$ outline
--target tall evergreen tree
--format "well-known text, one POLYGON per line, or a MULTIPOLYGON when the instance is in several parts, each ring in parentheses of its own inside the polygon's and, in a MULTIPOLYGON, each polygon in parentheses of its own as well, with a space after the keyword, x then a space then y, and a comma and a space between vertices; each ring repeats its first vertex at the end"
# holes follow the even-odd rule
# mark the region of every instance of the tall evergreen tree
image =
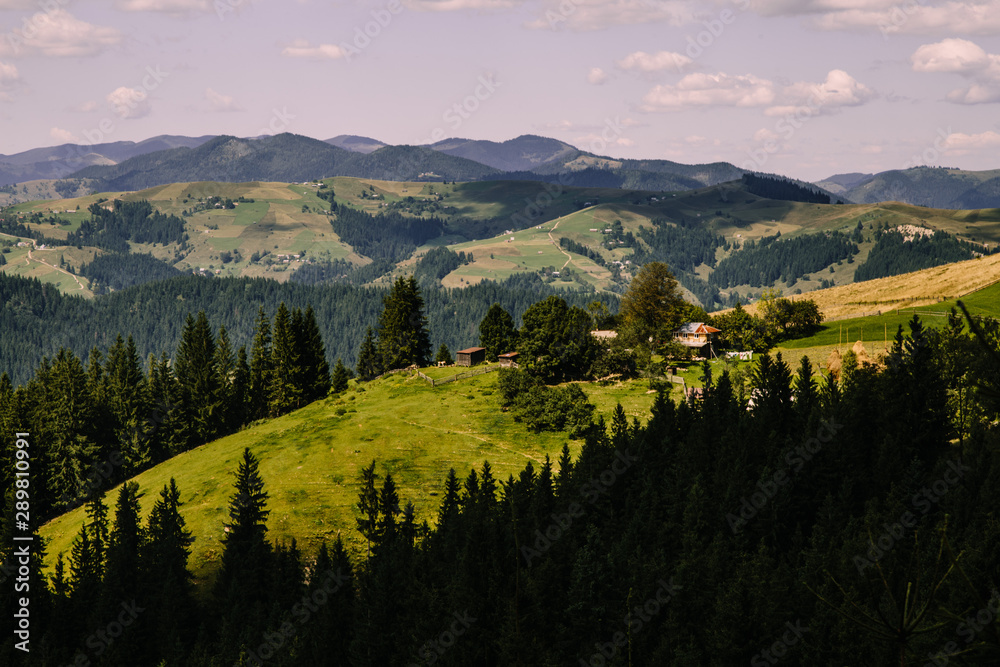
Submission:
POLYGON ((358 352, 357 373, 359 379, 366 381, 378 376, 382 372, 384 368, 378 346, 377 347, 372 328, 368 327, 363 341, 358 352))
POLYGON ((332 372, 331 379, 331 391, 335 393, 340 393, 347 390, 349 381, 349 375, 347 370, 343 363, 341 358, 339 356, 332 372))
POLYGON ((148 597, 149 618, 145 620, 144 626, 155 630, 149 638, 156 648, 155 654, 166 659, 168 664, 181 662, 185 652, 184 646, 196 612, 193 599, 192 575, 187 566, 194 537, 186 528, 185 521, 180 512, 180 494, 175 481, 172 477, 170 482, 163 488, 150 513, 146 531, 148 538, 142 554, 146 579, 143 587, 148 597))
POLYGON ((186 449, 208 441, 218 433, 221 420, 220 381, 216 360, 214 336, 204 311, 200 311, 196 319, 189 314, 175 355, 174 372, 180 387, 180 408, 192 426, 191 439, 186 445, 186 449))
POLYGON ((324 397, 330 392, 330 368, 326 356, 326 351, 321 332, 311 303, 306 309, 302 317, 302 329, 296 331, 300 344, 300 355, 302 359, 303 371, 303 386, 307 401, 313 401, 324 397))
POLYGON ((274 322, 274 336, 272 352, 272 374, 269 393, 269 415, 277 416, 301 406, 303 399, 302 379, 303 375, 302 359, 297 348, 291 313, 282 301, 277 311, 274 322))
POLYGON ((499 354, 503 354, 514 350, 517 343, 517 333, 512 316, 498 303, 494 303, 489 310, 479 325, 479 344, 485 348, 488 361, 496 361, 499 354))
POLYGON ((378 337, 378 347, 383 367, 387 370, 402 368, 413 364, 424 366, 429 364, 432 351, 427 325, 427 319, 424 313, 424 302, 417 281, 412 276, 408 278, 398 277, 389 294, 384 299, 384 308, 379 320, 378 337))
POLYGON ((249 411, 252 419, 260 419, 268 415, 269 395, 272 371, 271 346, 272 342, 270 320, 261 306, 258 313, 250 360, 249 411))

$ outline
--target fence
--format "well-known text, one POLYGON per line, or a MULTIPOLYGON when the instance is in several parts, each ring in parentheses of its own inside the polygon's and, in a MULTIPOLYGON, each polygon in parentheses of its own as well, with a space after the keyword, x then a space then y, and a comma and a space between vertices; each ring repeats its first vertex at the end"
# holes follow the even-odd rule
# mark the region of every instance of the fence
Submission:
POLYGON ((417 375, 421 378, 427 381, 434 387, 456 381, 462 379, 466 379, 475 376, 497 371, 500 366, 488 366, 475 369, 442 379, 435 379, 417 370, 417 375))

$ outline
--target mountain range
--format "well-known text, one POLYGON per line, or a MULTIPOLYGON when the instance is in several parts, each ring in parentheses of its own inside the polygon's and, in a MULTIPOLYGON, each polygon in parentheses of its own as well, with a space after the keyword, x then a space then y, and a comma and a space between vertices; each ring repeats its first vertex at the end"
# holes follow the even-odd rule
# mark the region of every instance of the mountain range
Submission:
MULTIPOLYGON (((139 142, 126 141, 89 145, 67 144, 0 156, 0 186, 49 179, 87 179, 86 187, 104 190, 136 190, 168 183, 204 180, 235 182, 256 181, 304 181, 333 176, 352 176, 379 180, 436 181, 527 180, 558 182, 583 187, 606 187, 653 191, 678 191, 691 190, 739 179, 745 171, 727 162, 688 165, 667 160, 618 159, 583 151, 565 142, 536 135, 525 135, 502 142, 451 137, 427 146, 391 145, 367 136, 341 135, 322 141, 298 135, 282 134, 244 139, 227 135, 192 137, 162 135, 139 142)), ((876 173, 840 173, 812 184, 846 203, 893 201, 936 208, 969 209, 1000 207, 1000 169, 980 172, 934 167, 920 167, 876 173)))

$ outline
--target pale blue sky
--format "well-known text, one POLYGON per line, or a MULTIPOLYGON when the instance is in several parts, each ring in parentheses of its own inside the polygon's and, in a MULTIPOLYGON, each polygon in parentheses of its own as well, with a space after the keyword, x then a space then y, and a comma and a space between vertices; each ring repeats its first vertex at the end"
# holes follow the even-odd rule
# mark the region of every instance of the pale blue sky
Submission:
POLYGON ((340 134, 363 134, 391 143, 421 143, 447 136, 505 140, 527 132, 555 137, 588 150, 617 157, 664 158, 689 163, 719 160, 814 181, 837 172, 895 169, 920 163, 977 169, 1000 168, 1000 0, 723 0, 409 0, 331 2, 311 0, 0 0, 0 154, 48 145, 142 139, 159 134, 254 134, 287 131, 323 139, 340 134))

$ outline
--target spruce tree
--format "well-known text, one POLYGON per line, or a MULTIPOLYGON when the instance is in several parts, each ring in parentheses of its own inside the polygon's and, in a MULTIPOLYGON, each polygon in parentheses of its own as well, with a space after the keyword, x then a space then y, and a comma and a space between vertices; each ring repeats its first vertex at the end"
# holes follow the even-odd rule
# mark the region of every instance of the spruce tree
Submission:
POLYGON ((266 540, 268 510, 267 505, 268 494, 264 488, 264 482, 259 473, 259 461, 246 447, 237 470, 234 486, 234 494, 230 497, 228 514, 229 520, 224 526, 226 532, 219 581, 224 596, 232 594, 231 585, 245 585, 252 581, 264 581, 271 548, 266 540))
POLYGON ((372 328, 368 327, 364 338, 358 353, 357 370, 358 379, 365 381, 371 380, 381 374, 384 368, 374 336, 372 328))
POLYGON ((442 343, 438 350, 434 360, 436 364, 437 363, 442 363, 449 364, 453 362, 453 359, 449 349, 446 344, 442 343))
POLYGON ((409 278, 399 277, 383 302, 384 308, 379 320, 378 343, 382 365, 387 371, 412 365, 424 366, 428 365, 431 357, 431 347, 424 309, 424 303, 418 284, 411 275, 409 278))
POLYGON ((166 658, 169 663, 180 663, 184 653, 184 644, 191 629, 194 612, 192 576, 187 567, 188 560, 194 539, 180 512, 180 493, 172 477, 169 484, 165 485, 153 506, 147 525, 147 541, 142 554, 145 570, 144 590, 148 596, 149 617, 145 626, 156 629, 151 638, 156 648, 155 654, 166 658))
POLYGON ((349 381, 348 372, 341 359, 339 356, 334 367, 331 378, 331 391, 335 393, 340 393, 347 390, 349 381))
POLYGON ((308 401, 312 401, 326 396, 330 390, 330 370, 322 335, 312 306, 308 305, 302 317, 302 330, 296 332, 301 341, 300 345, 303 362, 303 388, 308 401))
POLYGON ((303 400, 301 359, 297 349, 291 314, 283 301, 276 312, 274 323, 274 336, 272 352, 272 374, 269 392, 269 414, 276 417, 300 406, 303 400))
POLYGON ((189 314, 175 355, 174 372, 180 387, 181 410, 192 426, 191 438, 185 448, 209 441, 218 433, 221 413, 220 382, 216 360, 216 350, 215 339, 204 311, 200 311, 196 319, 189 314))
POLYGON ((498 303, 494 303, 489 310, 479 325, 479 337, 480 345, 486 349, 487 361, 497 361, 498 355, 514 351, 517 341, 517 333, 512 316, 498 303))
POLYGON ((270 321, 262 306, 260 306, 251 350, 250 369, 249 402, 249 413, 251 419, 260 419, 267 416, 272 369, 271 352, 271 332, 270 321))

